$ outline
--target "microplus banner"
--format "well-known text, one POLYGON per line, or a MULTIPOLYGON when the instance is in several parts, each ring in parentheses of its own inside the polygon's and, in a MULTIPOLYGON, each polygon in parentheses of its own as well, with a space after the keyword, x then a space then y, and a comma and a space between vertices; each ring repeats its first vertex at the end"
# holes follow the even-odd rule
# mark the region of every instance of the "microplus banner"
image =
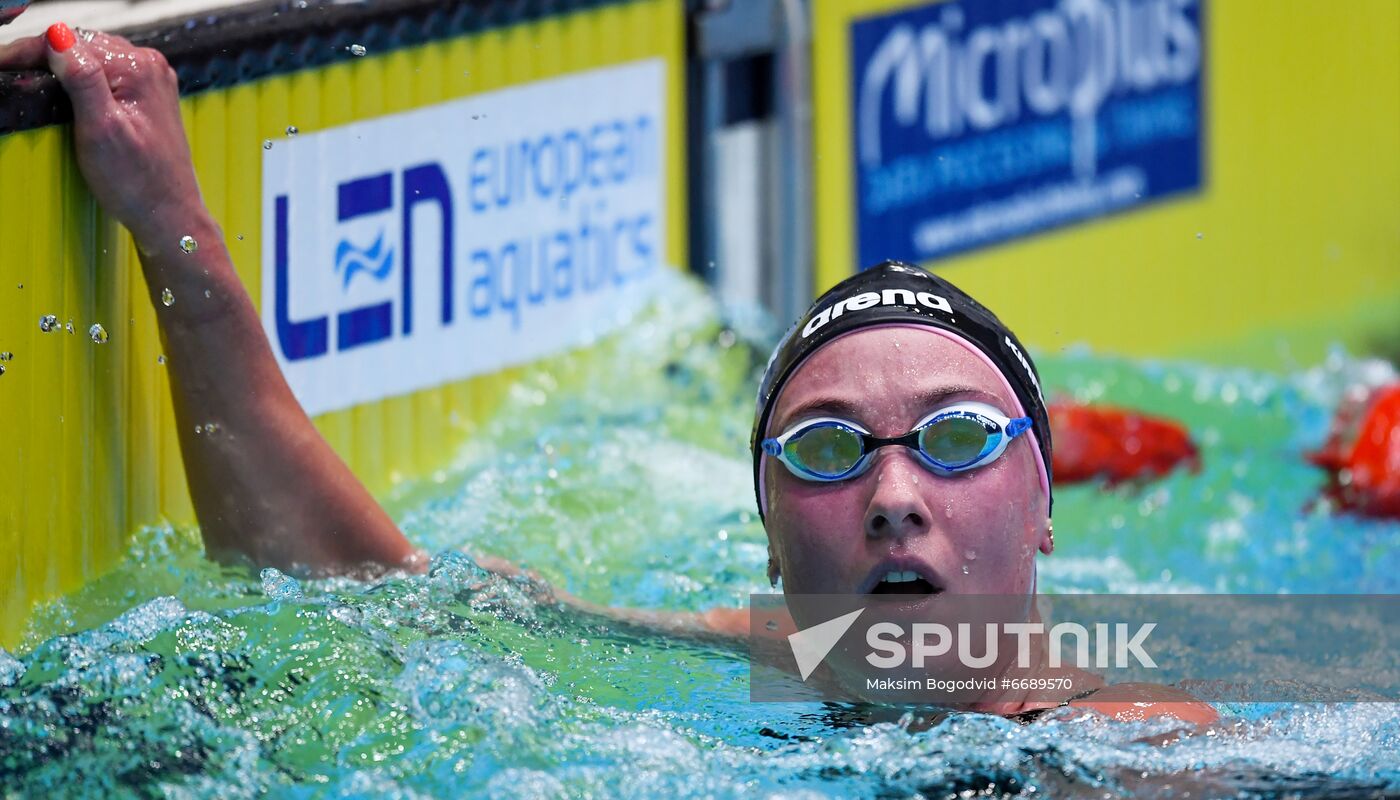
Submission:
POLYGON ((934 3, 857 21, 850 26, 858 263, 869 266, 889 257, 924 261, 1198 189, 1203 181, 1202 77, 1205 45, 1203 0, 981 0, 934 3))
POLYGON ((560 352, 614 329, 644 302, 664 251, 664 62, 658 59, 589 71, 265 143, 263 175, 262 319, 279 363, 308 414, 317 414, 427 388, 560 352))

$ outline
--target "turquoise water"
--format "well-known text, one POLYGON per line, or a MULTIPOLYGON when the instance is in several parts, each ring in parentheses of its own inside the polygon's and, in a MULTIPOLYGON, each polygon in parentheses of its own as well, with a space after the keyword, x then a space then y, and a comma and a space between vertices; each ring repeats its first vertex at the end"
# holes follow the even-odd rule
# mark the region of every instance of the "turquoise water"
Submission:
MULTIPOLYGON (((1159 729, 1086 718, 1020 726, 988 715, 956 714, 931 729, 910 732, 897 721, 850 727, 838 710, 815 704, 751 704, 745 657, 698 643, 662 639, 534 601, 527 586, 481 571, 459 548, 512 558, 576 595, 611 605, 694 610, 739 603, 764 590, 765 538, 754 512, 747 447, 753 388, 773 331, 750 324, 736 332, 697 286, 675 279, 626 338, 604 342, 601 357, 560 359, 523 377, 501 414, 463 451, 454 467, 399 490, 389 506, 412 539, 436 554, 430 575, 362 583, 346 579, 307 581, 216 566, 203 558, 195 531, 151 529, 138 533, 128 560, 112 575, 42 611, 18 656, 0 651, 0 797, 78 796, 719 797, 1188 796, 1380 796, 1400 789, 1400 715, 1394 705, 1233 704, 1219 708, 1242 724, 1238 732, 1159 747, 1138 742, 1159 729)), ((1391 367, 1336 354, 1323 365, 1280 375, 1186 364, 1130 362, 1081 352, 1037 355, 1049 393, 1135 406, 1183 419, 1202 446, 1203 468, 1142 487, 1068 487, 1056 492, 1057 553, 1041 561, 1041 587, 1048 592, 1400 592, 1400 525, 1332 515, 1310 503, 1322 480, 1299 456, 1322 439, 1333 406, 1345 385, 1394 377, 1391 367)))

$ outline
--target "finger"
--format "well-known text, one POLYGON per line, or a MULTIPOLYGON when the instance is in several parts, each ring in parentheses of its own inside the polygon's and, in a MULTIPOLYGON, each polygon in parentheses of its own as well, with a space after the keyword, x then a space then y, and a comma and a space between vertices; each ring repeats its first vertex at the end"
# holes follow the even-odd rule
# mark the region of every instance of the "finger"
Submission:
MULTIPOLYGON (((94 50, 102 60, 111 92, 119 101, 130 91, 127 78, 133 78, 145 71, 172 72, 163 54, 156 50, 138 46, 118 35, 78 28, 76 32, 78 40, 94 50)), ((132 85, 139 91, 164 86, 160 81, 136 80, 132 85)))
POLYGON ((78 28, 76 32, 79 39, 92 44, 106 54, 111 54, 114 58, 125 54, 129 54, 139 49, 128 40, 121 36, 100 31, 78 28))
POLYGON ((103 57, 88 43, 78 41, 71 29, 66 24, 58 23, 49 28, 45 34, 48 44, 48 61, 50 69, 60 81, 71 100, 75 117, 79 122, 94 121, 107 113, 115 103, 103 66, 103 57))
POLYGON ((14 70, 41 69, 47 67, 47 42, 44 34, 22 38, 6 44, 0 44, 0 70, 14 70))

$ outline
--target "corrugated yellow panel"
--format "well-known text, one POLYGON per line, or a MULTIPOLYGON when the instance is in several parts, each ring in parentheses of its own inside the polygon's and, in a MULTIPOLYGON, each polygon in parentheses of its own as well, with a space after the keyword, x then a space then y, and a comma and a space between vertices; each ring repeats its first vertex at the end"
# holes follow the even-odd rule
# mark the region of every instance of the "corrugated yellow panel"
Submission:
MULTIPOLYGON (((686 128, 686 77, 684 68, 672 68, 667 75, 667 113, 665 142, 667 229, 665 248, 667 263, 684 270, 688 261, 687 186, 685 132, 686 128)), ((649 4, 652 10, 651 31, 659 52, 670 65, 685 64, 685 23, 682 5, 659 1, 649 4)))
POLYGON ((128 237, 120 227, 99 214, 95 224, 97 253, 93 257, 99 273, 94 278, 97 315, 109 329, 111 339, 97 366, 93 395, 94 403, 92 464, 94 472, 92 506, 94 514, 91 531, 78 531, 88 544, 83 570, 83 577, 95 575, 118 557, 133 526, 129 498, 134 485, 146 479, 130 467, 127 435, 130 405, 130 376, 139 335, 128 310, 132 301, 128 271, 140 269, 136 261, 128 259, 128 237))
POLYGON ((261 248, 261 224, 259 203, 252 191, 260 182, 262 150, 261 142, 268 135, 259 117, 258 108, 260 89, 257 85, 244 84, 221 93, 226 99, 226 180, 222 185, 206 187, 205 194, 216 191, 224 196, 224 209, 218 220, 222 226, 233 263, 255 306, 260 308, 261 290, 259 264, 261 248))
MULTIPOLYGON (((49 538, 62 535, 64 521, 61 470, 67 468, 72 454, 65 449, 64 424, 67 409, 65 377, 68 371, 65 364, 72 336, 62 327, 40 337, 26 363, 31 372, 32 427, 28 427, 31 454, 30 471, 46 478, 43 484, 30 479, 24 483, 31 492, 32 514, 24 537, 25 585, 31 597, 48 592, 55 559, 49 538), (45 531, 43 536, 31 535, 36 531, 45 531)), ((32 223, 24 232, 26 258, 40 264, 44 272, 32 284, 34 302, 43 314, 54 314, 63 326, 70 315, 64 304, 67 287, 60 239, 63 229, 61 193, 63 189, 57 160, 68 139, 65 130, 42 131, 31 139, 30 165, 34 165, 34 190, 25 216, 32 223)))
MULTIPOLYGON (((27 531, 33 530, 33 498, 29 490, 33 447, 36 442, 32 432, 35 417, 33 384, 35 373, 29 362, 35 361, 38 314, 34 312, 33 266, 36 262, 30 257, 31 239, 26 232, 31 225, 29 193, 0 192, 0 241, 7 242, 0 272, 0 352, 14 353, 13 360, 0 362, 6 370, 0 377, 0 485, 8 488, 0 498, 0 585, 10 585, 10 591, 0 592, 0 642, 15 639, 31 596, 24 571, 29 555, 26 550, 27 531)), ((0 138, 0 168, 30 184, 36 178, 29 157, 34 138, 42 132, 0 138)))
POLYGON ((48 538, 51 558, 43 588, 46 593, 54 593, 81 580, 87 530, 92 530, 91 454, 94 366, 97 359, 108 356, 108 344, 97 344, 90 339, 89 328, 103 322, 96 318, 95 288, 95 215, 75 160, 64 157, 67 136, 54 139, 58 151, 51 154, 58 167, 56 186, 59 235, 47 249, 56 272, 62 276, 65 314, 73 321, 73 328, 64 335, 62 414, 61 426, 63 459, 53 476, 65 501, 60 504, 56 535, 48 538))

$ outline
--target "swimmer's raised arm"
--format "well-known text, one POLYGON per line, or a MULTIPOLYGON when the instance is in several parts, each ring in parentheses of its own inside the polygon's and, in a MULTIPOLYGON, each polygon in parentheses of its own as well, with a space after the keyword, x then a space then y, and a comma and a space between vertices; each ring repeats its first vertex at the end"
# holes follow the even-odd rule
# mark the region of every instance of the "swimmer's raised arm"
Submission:
POLYGON ((51 69, 69 95, 74 111, 73 137, 80 170, 103 210, 126 226, 134 237, 164 343, 185 471, 208 553, 215 558, 249 557, 255 565, 307 570, 317 574, 350 571, 367 565, 413 567, 419 563, 414 548, 314 427, 281 374, 252 303, 235 272, 220 229, 202 202, 179 110, 176 75, 160 53, 109 35, 77 36, 61 23, 44 34, 0 46, 0 69, 51 69), (198 244, 190 253, 180 245, 185 236, 198 244), (160 299, 166 290, 175 299, 170 305, 160 299), (213 434, 195 433, 212 425, 213 434))

